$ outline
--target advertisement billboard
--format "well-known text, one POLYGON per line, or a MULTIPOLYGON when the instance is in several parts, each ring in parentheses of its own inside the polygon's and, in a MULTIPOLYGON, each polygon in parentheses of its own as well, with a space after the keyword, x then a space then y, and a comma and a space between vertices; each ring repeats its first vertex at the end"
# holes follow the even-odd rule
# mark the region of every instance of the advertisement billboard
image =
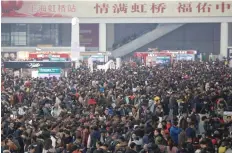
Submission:
POLYGON ((156 64, 165 65, 167 65, 171 63, 171 58, 168 56, 160 56, 156 57, 156 64))
POLYGON ((84 46, 86 49, 87 52, 89 50, 94 51, 99 49, 99 24, 80 24, 80 46, 84 46))
POLYGON ((17 53, 15 52, 1 52, 1 57, 3 61, 9 61, 7 60, 11 61, 15 61, 17 58, 17 53))

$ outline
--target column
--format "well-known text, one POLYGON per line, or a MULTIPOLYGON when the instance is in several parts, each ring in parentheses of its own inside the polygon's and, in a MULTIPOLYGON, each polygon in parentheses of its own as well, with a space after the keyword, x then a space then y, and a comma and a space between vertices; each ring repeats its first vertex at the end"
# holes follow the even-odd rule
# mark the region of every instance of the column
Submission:
POLYGON ((80 59, 80 55, 79 44, 80 44, 79 39, 79 19, 75 17, 72 20, 71 41, 71 60, 74 61, 75 61, 76 68, 80 66, 79 59, 80 59))
POLYGON ((116 69, 119 69, 121 66, 121 58, 116 58, 116 69))
POLYGON ((27 24, 27 41, 26 39, 27 43, 26 41, 27 46, 30 46, 30 24, 27 24))
POLYGON ((220 56, 225 57, 227 57, 228 40, 228 24, 227 22, 223 22, 222 24, 221 22, 221 27, 220 42, 220 56))
POLYGON ((232 22, 230 23, 228 23, 228 46, 232 46, 232 22))
POLYGON ((107 51, 106 46, 106 23, 100 23, 99 26, 99 50, 100 52, 104 52, 107 51))

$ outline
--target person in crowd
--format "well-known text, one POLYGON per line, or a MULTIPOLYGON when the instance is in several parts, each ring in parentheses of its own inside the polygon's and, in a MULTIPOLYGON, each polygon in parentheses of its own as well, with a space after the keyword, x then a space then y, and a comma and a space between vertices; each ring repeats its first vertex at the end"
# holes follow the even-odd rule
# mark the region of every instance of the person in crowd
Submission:
POLYGON ((165 152, 172 153, 181 152, 192 153, 199 148, 202 153, 207 152, 213 153, 216 150, 223 153, 226 153, 231 150, 231 126, 232 121, 230 116, 226 117, 222 116, 222 111, 231 108, 232 104, 231 100, 232 92, 232 69, 225 65, 219 61, 213 62, 180 61, 171 66, 157 66, 151 67, 139 65, 135 62, 123 62, 121 68, 104 71, 96 69, 92 72, 84 66, 76 69, 72 68, 69 71, 67 77, 51 77, 43 78, 19 77, 13 76, 7 69, 1 76, 1 103, 2 151, 22 153, 27 152, 44 153, 54 152, 59 153, 67 152, 82 153, 109 153, 124 152, 159 153, 165 152), (198 130, 199 124, 202 124, 202 128, 198 130), (198 144, 198 140, 201 136, 201 140, 198 144), (200 121, 199 113, 202 116, 200 121), (219 105, 220 101, 224 105, 219 105), (199 131, 201 135, 197 135, 199 131))
POLYGON ((171 140, 173 139, 170 139, 168 140, 167 153, 177 153, 178 152, 178 148, 175 146, 173 141, 171 140))
POLYGON ((196 138, 196 134, 195 127, 194 123, 190 123, 187 129, 186 130, 186 136, 192 138, 194 140, 196 138))
POLYGON ((200 148, 201 146, 200 153, 209 153, 213 152, 212 148, 209 147, 207 143, 207 140, 203 138, 200 142, 200 148))
POLYGON ((126 153, 137 153, 136 148, 136 144, 133 142, 131 142, 128 149, 127 148, 126 153))
POLYGON ((173 125, 170 129, 170 135, 172 139, 175 144, 178 144, 178 136, 182 130, 178 127, 178 123, 179 122, 175 121, 174 120, 173 125))

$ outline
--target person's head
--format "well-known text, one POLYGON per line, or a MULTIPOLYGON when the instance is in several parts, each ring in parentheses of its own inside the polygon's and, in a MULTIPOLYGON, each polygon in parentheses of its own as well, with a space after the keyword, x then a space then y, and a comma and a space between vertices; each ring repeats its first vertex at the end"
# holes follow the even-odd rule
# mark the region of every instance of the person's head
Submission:
POLYGON ((28 150, 29 150, 29 153, 35 153, 36 147, 32 145, 31 145, 28 150))
POLYGON ((65 137, 69 137, 70 136, 70 132, 69 131, 65 131, 65 137))
POLYGON ((132 142, 130 144, 130 149, 135 150, 136 150, 136 143, 132 142))
POLYGON ((96 144, 96 148, 98 149, 99 148, 103 145, 102 142, 98 141, 96 144))
POLYGON ((189 127, 194 128, 194 126, 195 126, 193 122, 191 122, 190 124, 189 122, 189 127))
POLYGON ((160 97, 156 96, 154 99, 155 103, 156 104, 160 104, 160 97))
POLYGON ((188 142, 192 143, 193 141, 194 140, 190 137, 187 137, 187 142, 188 142))
POLYGON ((206 139, 202 139, 200 142, 200 146, 203 150, 203 148, 207 148, 207 140, 206 139))
POLYGON ((126 141, 124 137, 122 135, 119 139, 119 142, 122 143, 126 141))
POLYGON ((157 136, 161 134, 161 130, 157 128, 156 130, 155 128, 154 135, 157 136))
POLYGON ((167 121, 164 120, 161 122, 162 126, 166 126, 167 125, 167 121))
POLYGON ((174 145, 174 141, 173 143, 172 139, 169 139, 168 142, 168 146, 170 147, 170 151, 174 145))
POLYGON ((203 121, 207 121, 207 118, 208 117, 204 116, 200 119, 203 121))
POLYGON ((78 136, 76 139, 77 142, 81 142, 82 138, 81 140, 81 136, 78 136))
POLYGON ((226 118, 227 122, 231 122, 232 120, 231 116, 227 116, 227 120, 226 118))
POLYGON ((173 121, 173 126, 177 127, 178 125, 178 121, 173 121))
POLYGON ((12 130, 14 127, 14 123, 10 123, 9 126, 12 130))
POLYGON ((166 129, 161 129, 161 133, 164 137, 166 135, 165 130, 166 129))
POLYGON ((154 143, 149 143, 147 146, 147 152, 150 153, 154 153, 154 151, 159 147, 154 143))

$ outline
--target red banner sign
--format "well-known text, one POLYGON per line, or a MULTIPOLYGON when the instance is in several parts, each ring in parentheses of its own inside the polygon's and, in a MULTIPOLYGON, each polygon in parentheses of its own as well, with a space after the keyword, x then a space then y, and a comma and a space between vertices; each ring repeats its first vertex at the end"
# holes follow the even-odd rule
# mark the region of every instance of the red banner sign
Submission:
POLYGON ((67 53, 51 53, 53 54, 49 53, 30 53, 29 55, 29 59, 45 59, 50 57, 55 58, 70 58, 70 55, 67 53))
POLYGON ((10 1, 2 0, 2 17, 210 17, 215 16, 219 17, 224 16, 232 16, 232 1, 168 1, 129 1, 67 1, 38 1, 14 0, 10 1))

